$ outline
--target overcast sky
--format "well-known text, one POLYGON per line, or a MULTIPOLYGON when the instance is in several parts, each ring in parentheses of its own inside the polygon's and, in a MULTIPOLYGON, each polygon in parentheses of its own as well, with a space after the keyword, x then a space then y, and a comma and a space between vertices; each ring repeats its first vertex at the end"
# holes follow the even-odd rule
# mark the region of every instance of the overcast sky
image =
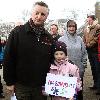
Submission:
MULTIPOLYGON (((73 9, 83 10, 84 11, 88 9, 90 10, 94 9, 94 6, 96 1, 94 0, 42 0, 45 1, 49 6, 50 10, 49 19, 56 18, 54 19, 59 18, 62 16, 60 15, 63 10, 64 12, 64 9, 70 9, 68 10, 73 9)), ((34 2, 39 0, 0 0, 0 19, 5 19, 7 21, 15 21, 16 19, 20 19, 21 15, 23 10, 26 9, 26 10, 28 9, 30 11, 34 2)))

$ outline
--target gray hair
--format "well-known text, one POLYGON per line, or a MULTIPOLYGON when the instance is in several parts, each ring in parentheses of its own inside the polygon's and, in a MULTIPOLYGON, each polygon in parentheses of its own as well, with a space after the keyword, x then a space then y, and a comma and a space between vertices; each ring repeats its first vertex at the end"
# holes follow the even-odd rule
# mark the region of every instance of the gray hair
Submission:
POLYGON ((32 11, 34 7, 35 6, 37 5, 42 6, 48 8, 48 14, 50 10, 48 6, 45 2, 41 1, 38 1, 34 3, 32 7, 32 11))

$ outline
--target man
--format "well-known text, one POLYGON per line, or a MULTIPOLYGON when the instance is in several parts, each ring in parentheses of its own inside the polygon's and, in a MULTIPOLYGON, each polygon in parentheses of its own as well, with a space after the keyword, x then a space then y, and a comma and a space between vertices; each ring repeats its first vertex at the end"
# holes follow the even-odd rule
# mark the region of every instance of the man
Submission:
POLYGON ((12 30, 8 39, 7 44, 5 48, 4 57, 4 79, 6 83, 7 87, 6 86, 8 93, 12 93, 15 92, 17 99, 18 100, 46 100, 46 97, 42 95, 42 86, 45 85, 45 81, 47 72, 49 71, 50 63, 50 53, 52 41, 52 36, 46 31, 44 27, 44 23, 48 16, 49 12, 49 10, 48 5, 41 1, 42 2, 36 2, 32 10, 31 18, 25 25, 21 25, 16 27, 12 30))
POLYGON ((58 25, 56 24, 51 24, 50 29, 50 33, 52 36, 54 41, 57 41, 60 37, 60 35, 58 33, 58 25))
POLYGON ((93 87, 90 87, 90 89, 97 89, 97 82, 98 78, 97 80, 98 76, 98 68, 100 67, 98 63, 98 33, 97 32, 100 28, 100 26, 96 20, 96 19, 95 15, 88 15, 87 18, 87 24, 86 29, 85 27, 83 34, 84 32, 83 39, 84 43, 85 43, 88 55, 88 57, 90 64, 92 72, 94 83, 93 87))

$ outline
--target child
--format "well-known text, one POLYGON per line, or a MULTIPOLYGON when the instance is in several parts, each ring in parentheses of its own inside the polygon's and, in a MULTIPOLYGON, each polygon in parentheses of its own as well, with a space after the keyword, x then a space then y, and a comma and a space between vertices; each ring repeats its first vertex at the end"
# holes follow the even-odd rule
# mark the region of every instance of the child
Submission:
MULTIPOLYGON (((66 75, 70 77, 73 77, 74 76, 79 78, 79 80, 80 82, 79 72, 79 70, 77 66, 70 61, 68 60, 67 53, 67 48, 65 43, 58 41, 60 42, 57 41, 54 45, 53 43, 52 50, 52 60, 53 58, 52 63, 50 69, 50 73, 55 74, 66 75)), ((52 96, 52 100, 67 100, 67 99, 63 97, 57 96, 52 96)), ((81 89, 81 85, 80 87, 81 82, 78 83, 77 88, 77 90, 80 90, 81 89)), ((74 100, 73 96, 72 98, 69 98, 68 100, 74 100)))

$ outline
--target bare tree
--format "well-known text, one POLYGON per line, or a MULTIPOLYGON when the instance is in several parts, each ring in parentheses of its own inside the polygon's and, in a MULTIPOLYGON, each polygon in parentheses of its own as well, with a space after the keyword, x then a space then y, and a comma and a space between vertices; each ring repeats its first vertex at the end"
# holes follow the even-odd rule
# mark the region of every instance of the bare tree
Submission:
POLYGON ((30 16, 30 11, 25 9, 22 11, 22 18, 24 22, 26 22, 28 17, 30 16))

